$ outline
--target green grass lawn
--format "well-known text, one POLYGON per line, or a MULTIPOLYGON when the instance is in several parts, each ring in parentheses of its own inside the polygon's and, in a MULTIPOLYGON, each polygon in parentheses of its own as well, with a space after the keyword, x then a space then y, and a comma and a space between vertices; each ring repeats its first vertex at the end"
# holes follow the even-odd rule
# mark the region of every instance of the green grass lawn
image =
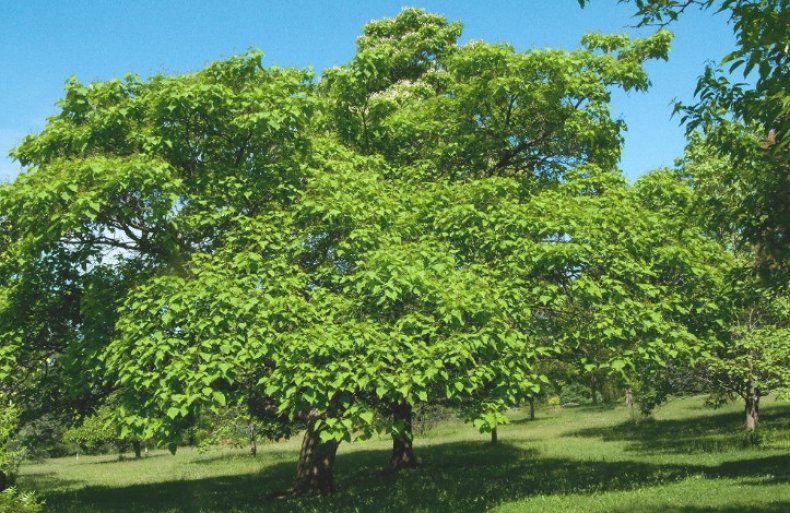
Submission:
POLYGON ((451 421, 414 441, 421 467, 397 475, 386 470, 390 445, 385 439, 340 446, 335 470, 338 493, 330 498, 291 498, 299 440, 261 445, 256 459, 240 451, 218 450, 202 453, 182 448, 175 457, 160 450, 141 460, 118 461, 112 456, 55 459, 23 466, 20 486, 36 490, 46 501, 45 512, 76 513, 143 512, 147 513, 226 512, 473 512, 494 511, 500 513, 582 512, 687 513, 719 512, 790 513, 790 403, 765 402, 762 413, 765 440, 761 448, 742 448, 742 409, 736 404, 717 410, 702 409, 702 398, 675 399, 655 412, 655 419, 633 424, 624 408, 539 409, 533 422, 518 413, 511 424, 499 428, 500 443, 494 446, 467 425, 451 421))

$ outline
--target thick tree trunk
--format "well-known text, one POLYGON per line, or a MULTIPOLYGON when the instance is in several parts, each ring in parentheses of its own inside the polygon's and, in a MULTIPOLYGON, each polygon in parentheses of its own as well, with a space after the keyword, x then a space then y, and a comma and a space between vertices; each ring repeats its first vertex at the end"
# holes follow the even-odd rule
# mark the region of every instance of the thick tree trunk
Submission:
POLYGON ((491 434, 491 444, 495 445, 498 441, 498 434, 497 429, 496 427, 492 429, 491 434))
POLYGON ((597 379, 596 377, 593 373, 590 378, 590 388, 592 405, 597 405, 598 401, 597 400, 597 379))
POLYGON ((529 400, 529 405, 530 407, 529 412, 529 416, 530 420, 534 420, 535 418, 535 410, 534 397, 530 397, 529 400))
POLYGON ((400 426, 401 430, 399 434, 393 436, 393 447, 390 464, 392 469, 399 470, 409 468, 416 468, 417 462, 413 450, 412 406, 405 402, 394 406, 392 412, 394 422, 400 426))
POLYGON ((745 400, 746 428, 751 431, 755 431, 757 429, 759 420, 759 405, 760 395, 758 390, 752 385, 745 400))
POLYGON ((4 472, 0 470, 0 492, 1 492, 7 489, 9 485, 8 478, 4 472))
POLYGON ((296 495, 328 495, 334 493, 333 467, 337 450, 339 444, 333 441, 324 443, 320 441, 319 433, 312 429, 312 425, 308 423, 308 428, 305 433, 297 466, 297 477, 295 491, 296 495))
POLYGON ((257 434, 256 429, 254 424, 250 423, 248 428, 250 448, 250 455, 254 457, 257 455, 257 434))
POLYGON ((142 449, 140 440, 136 440, 132 442, 133 452, 134 450, 135 459, 140 459, 142 456, 142 449))

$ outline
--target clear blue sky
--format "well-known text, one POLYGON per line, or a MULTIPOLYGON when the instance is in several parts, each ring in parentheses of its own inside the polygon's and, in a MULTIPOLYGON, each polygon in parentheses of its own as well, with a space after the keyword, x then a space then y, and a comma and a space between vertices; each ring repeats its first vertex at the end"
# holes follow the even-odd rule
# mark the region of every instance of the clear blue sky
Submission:
MULTIPOLYGON (((265 52, 264 63, 285 66, 311 66, 318 71, 348 61, 354 52, 354 41, 367 21, 396 15, 403 6, 417 6, 465 23, 462 40, 507 41, 520 50, 531 48, 575 48, 584 32, 647 34, 649 29, 634 30, 631 5, 618 5, 615 0, 594 0, 582 11, 575 0, 398 1, 240 0, 142 0, 110 1, 0 0, 0 124, 0 182, 13 179, 20 167, 5 156, 26 134, 42 130, 47 117, 56 112, 55 101, 62 95, 64 79, 73 74, 83 82, 111 79, 132 72, 145 76, 160 73, 182 73, 196 70, 213 61, 257 47, 265 52)), ((671 165, 685 144, 677 119, 670 119, 672 99, 691 100, 695 82, 707 59, 717 61, 735 45, 725 16, 694 11, 672 27, 676 34, 669 62, 651 63, 648 68, 654 87, 647 93, 616 94, 613 99, 612 114, 624 118, 629 127, 621 167, 631 179, 653 168, 671 165)))

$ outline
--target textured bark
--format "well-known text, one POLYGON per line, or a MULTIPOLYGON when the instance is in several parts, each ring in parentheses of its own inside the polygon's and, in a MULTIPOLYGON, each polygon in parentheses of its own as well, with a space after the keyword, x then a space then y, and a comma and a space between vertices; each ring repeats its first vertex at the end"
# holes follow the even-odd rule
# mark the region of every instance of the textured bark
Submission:
POLYGON ((529 416, 530 420, 534 420, 535 418, 535 410, 534 397, 530 397, 529 400, 529 405, 530 407, 529 412, 529 416))
POLYGON ((493 444, 497 444, 498 440, 498 434, 496 426, 491 432, 491 443, 493 444))
POLYGON ((256 430, 255 425, 251 423, 248 428, 249 439, 250 447, 250 455, 254 457, 257 455, 257 434, 256 430))
POLYGON ((297 477, 295 491, 296 495, 328 495, 334 493, 333 467, 338 446, 338 442, 321 442, 318 432, 312 429, 312 425, 308 424, 308 428, 305 433, 299 457, 297 468, 297 477))
POLYGON ((4 472, 0 470, 0 492, 1 492, 8 488, 9 485, 8 478, 4 472))
POLYGON ((138 439, 132 442, 132 445, 135 456, 135 459, 140 459, 142 456, 142 450, 141 443, 138 439))
POLYGON ((393 435, 393 448, 391 456, 390 465, 392 469, 397 471, 403 469, 417 467, 417 462, 413 450, 412 406, 405 402, 392 407, 393 422, 402 426, 401 432, 397 435, 393 435))
POLYGON ((592 405, 596 405, 598 404, 597 397, 597 379, 595 375, 593 374, 590 378, 590 388, 592 405))
POLYGON ((760 395, 758 390, 753 386, 751 386, 748 394, 745 400, 746 428, 749 430, 754 431, 757 429, 759 421, 759 405, 760 395))

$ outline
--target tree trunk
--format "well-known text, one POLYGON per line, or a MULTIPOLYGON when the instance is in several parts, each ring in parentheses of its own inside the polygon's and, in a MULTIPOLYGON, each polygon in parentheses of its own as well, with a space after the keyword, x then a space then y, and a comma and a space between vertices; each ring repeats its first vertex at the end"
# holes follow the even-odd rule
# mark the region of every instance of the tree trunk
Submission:
POLYGON ((257 435, 255 425, 251 422, 248 429, 250 448, 250 455, 254 457, 257 455, 257 435))
POLYGON ((132 445, 135 457, 135 459, 140 459, 142 456, 142 451, 141 442, 138 440, 134 440, 133 442, 132 440, 132 445))
POLYGON ((597 379, 596 377, 593 373, 590 378, 590 388, 592 405, 597 405, 598 401, 597 400, 596 385, 597 387, 597 379))
POLYGON ((749 392, 745 400, 746 428, 751 431, 755 431, 758 427, 759 415, 759 405, 760 395, 758 390, 754 386, 750 386, 749 392))
POLYGON ((308 423, 308 427, 305 433, 297 466, 297 477, 295 491, 296 495, 328 495, 334 493, 333 466, 339 443, 333 441, 324 443, 320 441, 319 433, 313 430, 312 423, 308 423))
POLYGON ((1 492, 7 489, 9 485, 7 476, 6 475, 3 471, 0 471, 0 492, 1 492))
POLYGON ((495 445, 498 441, 498 434, 497 429, 498 428, 494 427, 491 432, 491 444, 495 445))
POLYGON ((530 409, 529 410, 529 416, 530 420, 534 420, 535 418, 535 410, 534 397, 530 397, 529 400, 530 409))
POLYGON ((393 447, 390 464, 393 470, 399 470, 407 468, 416 468, 417 462, 413 452, 412 409, 411 405, 406 402, 394 406, 392 411, 394 423, 400 427, 400 434, 393 434, 393 447))

